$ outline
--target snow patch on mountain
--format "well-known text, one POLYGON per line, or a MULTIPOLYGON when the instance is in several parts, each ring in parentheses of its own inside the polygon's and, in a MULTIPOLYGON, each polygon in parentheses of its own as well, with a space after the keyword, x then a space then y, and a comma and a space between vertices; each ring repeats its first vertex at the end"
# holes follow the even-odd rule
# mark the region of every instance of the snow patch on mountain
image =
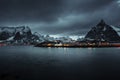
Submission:
POLYGON ((115 32, 116 30, 119 35, 120 37, 120 28, 112 25, 110 26, 115 30, 115 32))

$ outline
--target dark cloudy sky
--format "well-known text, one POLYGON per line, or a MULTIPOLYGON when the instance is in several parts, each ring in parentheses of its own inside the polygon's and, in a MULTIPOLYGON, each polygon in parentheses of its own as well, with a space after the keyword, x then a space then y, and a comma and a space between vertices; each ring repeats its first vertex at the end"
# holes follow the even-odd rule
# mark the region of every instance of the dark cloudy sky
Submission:
POLYGON ((120 25, 120 1, 118 0, 0 0, 0 25, 3 26, 14 26, 25 25, 29 25, 33 31, 36 31, 40 33, 52 34, 52 35, 56 34, 69 35, 84 35, 88 30, 89 32, 90 28, 97 24, 100 20, 101 19, 105 19, 108 24, 118 26, 120 25))

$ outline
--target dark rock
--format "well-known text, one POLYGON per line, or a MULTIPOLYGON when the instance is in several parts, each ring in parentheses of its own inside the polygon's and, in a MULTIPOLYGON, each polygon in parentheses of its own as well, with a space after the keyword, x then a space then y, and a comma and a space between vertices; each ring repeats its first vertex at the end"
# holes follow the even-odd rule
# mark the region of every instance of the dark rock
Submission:
POLYGON ((115 42, 120 42, 120 38, 116 31, 109 25, 104 22, 104 20, 101 20, 100 23, 99 23, 89 31, 85 37, 85 40, 91 41, 90 40, 98 41, 102 41, 115 42))

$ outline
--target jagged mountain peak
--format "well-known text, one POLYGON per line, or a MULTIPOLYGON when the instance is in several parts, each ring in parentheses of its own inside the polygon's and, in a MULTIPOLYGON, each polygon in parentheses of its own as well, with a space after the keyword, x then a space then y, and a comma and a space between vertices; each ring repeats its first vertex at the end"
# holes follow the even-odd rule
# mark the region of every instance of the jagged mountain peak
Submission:
POLYGON ((29 35, 27 36, 32 35, 31 30, 28 26, 24 26, 12 27, 3 27, 5 26, 2 27, 1 25, 0 30, 0 40, 5 40, 13 36, 16 36, 14 35, 18 32, 22 35, 26 36, 29 35), (5 37, 4 38, 4 36, 5 36, 5 37))
POLYGON ((103 19, 101 19, 101 21, 96 25, 99 26, 103 26, 107 25, 103 19))
POLYGON ((110 30, 114 29, 109 25, 102 19, 96 26, 92 27, 92 31, 95 31, 99 33, 100 32, 105 32, 107 30, 112 29, 110 30))
POLYGON ((106 24, 104 20, 101 20, 95 27, 91 27, 93 28, 89 31, 85 37, 86 40, 90 40, 101 41, 116 42, 120 42, 120 38, 118 34, 114 29, 115 28, 111 28, 113 27, 111 26, 107 24, 106 24))
POLYGON ((41 37, 42 35, 37 32, 34 32, 33 35, 35 35, 41 37))

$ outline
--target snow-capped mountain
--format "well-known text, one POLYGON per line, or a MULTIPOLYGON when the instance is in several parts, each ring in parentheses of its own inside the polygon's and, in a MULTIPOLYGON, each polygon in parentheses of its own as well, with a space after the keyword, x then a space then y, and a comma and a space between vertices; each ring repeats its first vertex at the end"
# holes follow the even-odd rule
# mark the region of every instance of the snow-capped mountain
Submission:
POLYGON ((73 41, 72 38, 68 37, 58 37, 60 38, 56 38, 55 40, 59 40, 64 43, 69 43, 73 41))
POLYGON ((21 26, 19 27, 0 27, 0 41, 5 42, 9 44, 30 44, 35 43, 39 41, 40 41, 39 38, 39 36, 35 34, 32 34, 31 29, 27 26, 21 26))
POLYGON ((45 37, 44 35, 44 41, 54 41, 55 40, 54 37, 48 36, 50 35, 46 35, 45 37))
POLYGON ((36 32, 34 33, 32 33, 31 29, 27 26, 21 26, 19 27, 0 27, 0 41, 3 42, 7 43, 8 44, 35 44, 45 42, 53 42, 57 40, 59 40, 63 42, 70 42, 73 40, 71 38, 67 37, 65 37, 55 38, 48 35, 42 35, 36 32))
POLYGON ((89 31, 85 37, 85 40, 91 41, 95 40, 96 41, 102 41, 115 42, 120 42, 120 38, 117 32, 118 31, 114 31, 116 30, 109 25, 104 22, 104 20, 101 20, 100 23, 99 23, 89 31))
POLYGON ((27 34, 31 35, 31 31, 29 27, 21 26, 19 27, 0 27, 0 40, 5 40, 13 36, 18 32, 20 32, 21 35, 27 35, 27 34))
POLYGON ((112 28, 116 31, 117 31, 118 35, 120 36, 120 27, 118 27, 111 25, 112 28))

